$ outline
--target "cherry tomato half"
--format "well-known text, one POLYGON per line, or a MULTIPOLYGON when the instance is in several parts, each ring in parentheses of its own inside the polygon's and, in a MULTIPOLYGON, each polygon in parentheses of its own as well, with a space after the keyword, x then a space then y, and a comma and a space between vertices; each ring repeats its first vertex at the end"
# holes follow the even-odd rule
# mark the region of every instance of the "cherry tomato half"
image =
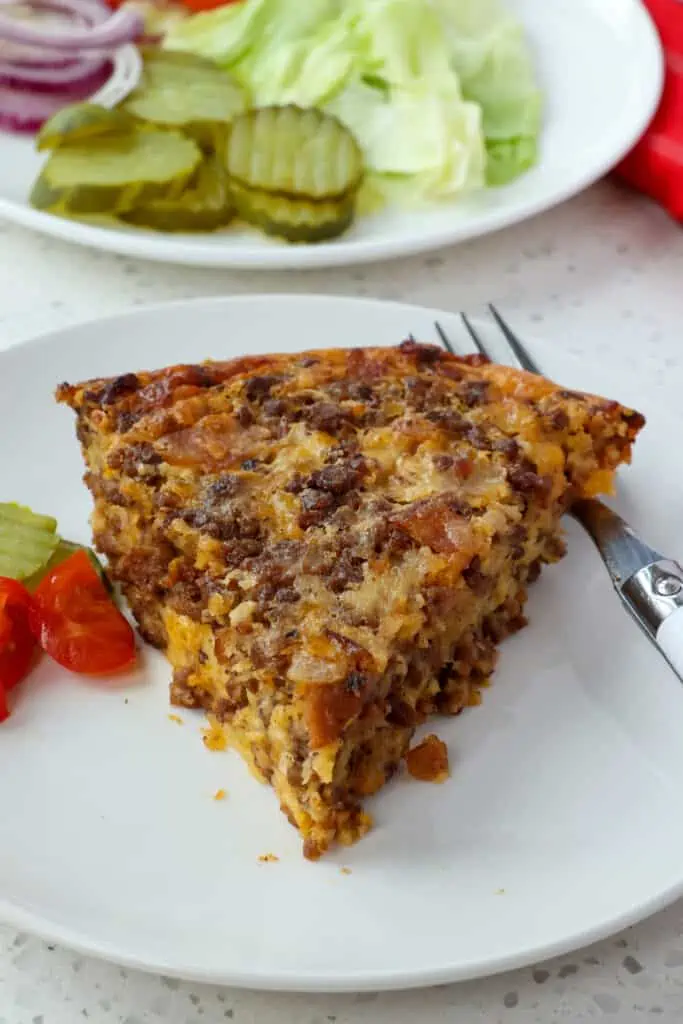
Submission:
POLYGON ((237 1, 235 0, 182 0, 182 5, 192 12, 197 13, 212 10, 223 6, 227 6, 237 1))
POLYGON ((44 650, 63 667, 81 674, 107 674, 131 665, 135 659, 135 636, 133 630, 114 603, 85 550, 79 550, 50 571, 40 583, 34 594, 34 613, 32 619, 34 632, 44 650))
POLYGON ((7 695, 28 673, 36 646, 35 639, 31 630, 30 617, 33 604, 30 593, 22 584, 11 578, 0 577, 0 721, 4 721, 9 715, 7 695))

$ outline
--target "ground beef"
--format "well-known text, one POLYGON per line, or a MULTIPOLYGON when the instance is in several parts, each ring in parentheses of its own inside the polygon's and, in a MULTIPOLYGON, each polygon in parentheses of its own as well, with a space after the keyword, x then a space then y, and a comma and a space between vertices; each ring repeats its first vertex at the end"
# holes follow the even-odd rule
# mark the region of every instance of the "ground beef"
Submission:
POLYGON ((363 579, 363 567, 365 563, 364 559, 354 555, 346 548, 335 562, 333 569, 328 578, 328 585, 333 592, 340 593, 344 591, 352 584, 360 583, 363 579))
POLYGON ((215 504, 222 499, 234 497, 238 492, 240 488, 240 478, 236 475, 227 473, 220 476, 209 485, 205 492, 207 504, 215 504))
POLYGON ((162 457, 157 453, 152 444, 148 442, 141 442, 136 444, 115 449, 108 458, 109 467, 133 478, 144 478, 145 482, 150 484, 157 483, 161 480, 161 475, 155 470, 163 461, 162 457))
POLYGON ((302 417, 313 428, 332 435, 336 435, 347 421, 347 415, 341 406, 328 402, 318 402, 302 410, 302 417))
POLYGON ((306 479, 299 473, 295 473, 294 475, 284 488, 285 492, 293 494, 299 494, 306 486, 306 479))
POLYGON ((413 357, 419 367, 429 366, 439 362, 444 358, 444 350, 438 346, 421 344, 411 339, 402 342, 400 346, 401 351, 406 355, 413 357))
POLYGON ((110 405, 115 403, 121 398, 138 390, 140 386, 140 381, 135 373, 128 373, 114 378, 109 381, 99 390, 86 391, 84 395, 85 400, 103 405, 110 405))
POLYGON ((520 447, 517 441, 513 438, 506 437, 495 441, 492 447, 494 451, 501 452, 508 460, 516 459, 519 455, 520 451, 520 447))
POLYGON ((547 420, 552 430, 563 431, 569 426, 569 417, 565 410, 559 408, 550 412, 547 416, 547 420))
POLYGON ((247 383, 244 391, 246 398, 250 401, 259 401, 269 394, 273 387, 282 381, 281 377, 273 375, 255 376, 250 378, 247 383))
POLYGON ((87 486, 95 498, 107 501, 111 504, 120 507, 127 507, 133 503, 124 493, 119 482, 115 480, 106 478, 96 474, 90 473, 86 473, 84 479, 87 486))
POLYGON ((312 526, 318 525, 323 522, 336 503, 333 495, 328 492, 307 487, 301 494, 301 512, 299 516, 299 524, 302 529, 306 529, 312 526))
POLYGON ((552 490, 553 483, 551 475, 540 475, 526 460, 521 463, 508 469, 507 474, 508 481, 513 490, 524 497, 534 495, 540 498, 548 499, 552 490))
POLYGON ((168 605, 179 614, 185 616, 199 623, 202 619, 202 613, 204 605, 204 599, 201 588, 197 582, 181 580, 173 585, 168 594, 168 605))
POLYGON ((251 426, 254 422, 254 417, 248 406, 242 404, 237 411, 236 417, 240 425, 245 428, 251 426))
POLYGON ((481 571, 481 560, 479 556, 475 556, 468 567, 463 572, 463 577, 467 585, 475 594, 480 595, 486 594, 491 585, 491 579, 481 571))
POLYGON ((484 404, 488 399, 488 395, 490 388, 489 382, 485 381, 469 381, 464 387, 462 395, 463 400, 468 409, 472 409, 479 405, 484 404))
POLYGON ((287 403, 281 399, 270 399, 263 404, 263 411, 266 416, 272 418, 284 416, 288 409, 287 403))
POLYGON ((307 482, 308 487, 331 493, 336 496, 342 496, 359 485, 366 470, 365 462, 361 456, 353 456, 350 460, 338 462, 327 466, 311 475, 307 482))

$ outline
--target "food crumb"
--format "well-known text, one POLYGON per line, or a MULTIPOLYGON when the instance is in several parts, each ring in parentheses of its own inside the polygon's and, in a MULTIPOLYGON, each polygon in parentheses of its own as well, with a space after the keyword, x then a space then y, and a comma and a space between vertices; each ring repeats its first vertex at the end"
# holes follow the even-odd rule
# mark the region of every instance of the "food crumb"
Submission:
POLYGON ((279 861, 279 857, 278 857, 272 853, 267 853, 265 854, 259 855, 258 860, 262 863, 270 863, 279 861))
POLYGON ((128 697, 124 698, 124 704, 128 704, 129 703, 129 699, 127 698, 128 697))
POLYGON ((496 890, 495 891, 495 895, 503 895, 507 892, 504 888, 500 888, 496 890))
POLYGON ((212 722, 208 727, 203 730, 202 734, 204 743, 207 749, 214 751, 223 751, 227 749, 227 740, 224 731, 218 722, 212 722))
POLYGON ((169 714, 168 717, 169 720, 179 725, 184 725, 183 719, 179 716, 175 714, 169 714))
POLYGON ((406 765, 411 776, 420 781, 438 783, 443 783, 449 776, 449 769, 448 752, 446 744, 435 735, 431 734, 415 747, 408 751, 406 758, 406 765))
POLYGON ((221 801, 225 799, 227 794, 225 789, 219 788, 214 792, 213 799, 217 801, 221 801))
POLYGON ((348 867, 341 867, 340 870, 341 874, 345 875, 349 875, 352 873, 352 869, 348 867))

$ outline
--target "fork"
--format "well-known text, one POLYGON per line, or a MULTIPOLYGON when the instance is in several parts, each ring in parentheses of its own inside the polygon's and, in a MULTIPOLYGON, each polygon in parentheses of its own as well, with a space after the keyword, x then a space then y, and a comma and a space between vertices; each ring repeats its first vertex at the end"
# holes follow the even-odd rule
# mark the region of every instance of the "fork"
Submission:
MULTIPOLYGON (((643 541, 629 524, 602 502, 594 499, 582 499, 573 504, 568 513, 586 530, 600 553, 616 591, 623 604, 656 648, 683 683, 683 566, 674 560, 667 558, 643 541)), ((513 361, 517 367, 533 374, 541 375, 542 371, 519 338, 491 303, 489 309, 509 348, 513 361)), ((461 319, 476 349, 488 362, 491 356, 481 335, 465 313, 460 313, 461 319)), ((454 356, 458 353, 441 324, 436 321, 435 329, 442 345, 454 356)))

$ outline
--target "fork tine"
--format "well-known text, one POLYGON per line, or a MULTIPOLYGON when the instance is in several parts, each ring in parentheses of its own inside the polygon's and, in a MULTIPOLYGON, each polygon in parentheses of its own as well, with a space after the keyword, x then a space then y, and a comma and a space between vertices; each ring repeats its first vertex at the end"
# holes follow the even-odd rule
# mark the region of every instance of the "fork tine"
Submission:
POLYGON ((520 340, 500 314, 494 305, 490 303, 488 307, 497 324, 504 335, 518 362, 523 369, 534 374, 542 374, 539 366, 535 363, 520 340))
POLYGON ((465 327, 480 354, 491 362, 491 358, 480 336, 465 313, 461 312, 460 316, 465 327))
POLYGON ((447 351, 452 355, 457 355, 455 348, 441 325, 438 321, 435 321, 434 326, 440 340, 447 351))

